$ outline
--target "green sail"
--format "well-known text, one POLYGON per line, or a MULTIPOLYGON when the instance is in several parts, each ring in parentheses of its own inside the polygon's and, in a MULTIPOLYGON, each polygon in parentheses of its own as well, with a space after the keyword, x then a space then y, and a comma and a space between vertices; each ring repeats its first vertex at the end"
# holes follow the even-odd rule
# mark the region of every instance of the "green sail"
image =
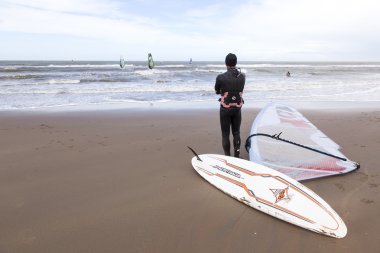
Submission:
POLYGON ((153 59, 152 55, 150 52, 148 55, 148 65, 149 69, 153 69, 155 65, 153 59))

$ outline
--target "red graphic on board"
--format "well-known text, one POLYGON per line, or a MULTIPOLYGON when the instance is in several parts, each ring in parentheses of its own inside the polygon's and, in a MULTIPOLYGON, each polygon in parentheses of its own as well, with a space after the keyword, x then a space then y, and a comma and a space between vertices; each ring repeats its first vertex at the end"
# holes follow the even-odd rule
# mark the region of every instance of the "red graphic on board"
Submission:
POLYGON ((276 198, 275 203, 277 203, 282 200, 290 200, 288 193, 289 186, 284 189, 270 189, 275 197, 276 198))

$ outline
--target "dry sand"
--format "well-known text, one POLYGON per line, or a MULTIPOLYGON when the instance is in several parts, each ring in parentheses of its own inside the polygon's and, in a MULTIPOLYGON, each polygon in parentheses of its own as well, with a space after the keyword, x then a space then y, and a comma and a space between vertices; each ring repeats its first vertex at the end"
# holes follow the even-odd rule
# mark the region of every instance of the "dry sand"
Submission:
MULTIPOLYGON (((343 239, 335 239, 311 232, 279 220, 255 210, 229 197, 206 182, 193 170, 190 162, 192 155, 185 146, 191 146, 200 153, 222 153, 218 114, 218 109, 201 110, 169 111, 161 110, 119 110, 96 112, 0 112, 0 253, 19 252, 82 252, 309 252, 379 252, 378 242, 380 231, 380 191, 380 109, 362 109, 354 112, 336 111, 302 111, 307 118, 343 147, 343 153, 352 160, 360 162, 361 169, 350 174, 305 182, 304 184, 324 198, 342 217, 348 228, 348 235, 343 239)), ((246 137, 257 110, 243 109, 242 140, 246 137)), ((244 150, 242 158, 249 157, 244 150)))

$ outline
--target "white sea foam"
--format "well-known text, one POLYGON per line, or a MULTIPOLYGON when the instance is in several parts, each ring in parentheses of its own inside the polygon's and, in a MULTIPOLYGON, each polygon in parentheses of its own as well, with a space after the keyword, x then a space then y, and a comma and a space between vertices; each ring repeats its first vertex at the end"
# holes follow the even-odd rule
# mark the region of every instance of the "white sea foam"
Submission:
POLYGON ((226 67, 225 64, 207 64, 206 67, 217 68, 225 68, 226 67))
MULTIPOLYGON (((278 64, 258 63, 252 64, 244 64, 246 63, 239 64, 238 62, 237 67, 243 68, 380 68, 380 64, 292 64, 288 63, 278 64)), ((223 68, 227 67, 223 64, 208 64, 207 67, 223 68)))
MULTIPOLYGON (((0 71, 9 68, 13 70, 0 72, 0 109, 13 108, 42 108, 66 105, 84 106, 89 104, 120 103, 155 103, 169 101, 185 102, 198 101, 215 101, 218 97, 214 91, 215 79, 217 75, 226 71, 224 64, 209 62, 190 65, 185 62, 174 63, 170 62, 161 62, 152 70, 148 69, 145 62, 135 62, 121 70, 117 61, 108 63, 83 62, 78 64, 69 62, 33 62, 9 63, 0 62, 0 71)), ((343 64, 339 63, 243 63, 239 66, 246 75, 246 83, 244 93, 244 98, 249 101, 287 100, 320 101, 380 101, 380 64, 362 63, 343 64), (292 78, 287 78, 284 74, 284 68, 288 69, 292 74, 292 78)))
MULTIPOLYGON (((81 64, 63 65, 51 64, 47 66, 48 67, 53 68, 120 68, 120 65, 118 64, 105 64, 101 65, 91 64, 81 64)), ((34 67, 46 67, 46 66, 31 66, 34 67)), ((132 66, 134 65, 129 65, 132 66)), ((127 64, 126 66, 128 66, 127 64)))
POLYGON ((181 65, 156 65, 156 68, 182 68, 189 67, 184 65, 179 64, 181 65))
POLYGON ((148 76, 160 74, 166 74, 171 73, 171 72, 167 70, 151 69, 148 69, 144 70, 137 70, 133 73, 135 73, 142 76, 148 76))
POLYGON ((80 80, 74 80, 70 79, 64 80, 56 79, 58 80, 54 79, 52 79, 47 82, 50 84, 76 84, 80 83, 80 80))
POLYGON ((195 70, 196 72, 211 73, 223 73, 227 70, 223 69, 206 69, 196 68, 195 70))

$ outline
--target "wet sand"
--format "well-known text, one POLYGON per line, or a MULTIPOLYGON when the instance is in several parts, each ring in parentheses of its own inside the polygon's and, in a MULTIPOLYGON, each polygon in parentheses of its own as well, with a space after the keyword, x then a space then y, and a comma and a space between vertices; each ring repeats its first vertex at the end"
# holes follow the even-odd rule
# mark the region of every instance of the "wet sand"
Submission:
MULTIPOLYGON (((348 235, 343 239, 335 239, 311 232, 271 217, 242 204, 221 192, 202 179, 193 169, 190 162, 192 154, 185 146, 191 146, 200 153, 222 153, 218 109, 192 110, 122 110, 79 112, 0 112, 0 252, 65 252, 269 252, 378 252, 380 200, 380 109, 362 109, 354 111, 332 110, 300 110, 306 117, 343 148, 343 152, 348 158, 361 164, 360 170, 346 175, 308 181, 304 183, 328 202, 342 217, 348 228, 348 235)), ((241 129, 243 143, 248 134, 251 123, 258 111, 254 109, 243 109, 243 123, 241 129)), ((243 150, 241 158, 248 158, 248 154, 243 150)))

